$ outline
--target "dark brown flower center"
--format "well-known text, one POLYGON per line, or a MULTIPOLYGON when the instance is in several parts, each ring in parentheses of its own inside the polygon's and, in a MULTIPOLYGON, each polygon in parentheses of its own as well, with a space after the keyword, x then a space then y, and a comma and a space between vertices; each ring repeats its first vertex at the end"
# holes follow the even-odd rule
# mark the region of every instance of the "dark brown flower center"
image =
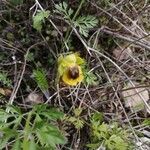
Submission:
POLYGON ((69 78, 75 79, 79 77, 79 70, 78 66, 73 66, 75 67, 70 67, 68 71, 69 78))

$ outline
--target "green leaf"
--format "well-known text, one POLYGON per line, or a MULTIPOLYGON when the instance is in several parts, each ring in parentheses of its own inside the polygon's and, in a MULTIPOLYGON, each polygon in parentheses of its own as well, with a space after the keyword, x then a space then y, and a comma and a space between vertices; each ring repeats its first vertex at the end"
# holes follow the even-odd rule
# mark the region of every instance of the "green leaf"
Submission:
POLYGON ((103 119, 103 117, 102 113, 97 112, 93 114, 91 118, 91 122, 94 123, 95 122, 102 123, 103 119))
POLYGON ((34 105, 33 109, 36 113, 40 114, 39 113, 46 111, 47 107, 47 105, 45 104, 41 104, 37 105, 34 105))
POLYGON ((0 138, 0 148, 2 149, 6 146, 8 141, 10 138, 11 137, 4 137, 6 138, 1 139, 3 138, 0 138))
POLYGON ((67 10, 67 8, 68 6, 66 2, 63 2, 62 5, 65 10, 67 10))
POLYGON ((107 133, 108 131, 108 125, 104 123, 102 123, 99 127, 99 131, 102 132, 107 133))
POLYGON ((71 18, 72 13, 73 15, 73 11, 70 7, 68 10, 68 4, 65 2, 61 3, 55 5, 55 8, 54 12, 58 13, 62 15, 63 15, 64 18, 68 20, 72 19, 71 18))
POLYGON ((49 88, 48 83, 48 82, 46 78, 46 74, 44 70, 43 69, 39 69, 38 67, 38 69, 33 71, 33 76, 34 76, 37 83, 39 87, 42 91, 44 91, 48 90, 48 86, 49 88))
POLYGON ((75 123, 74 126, 75 124, 76 129, 80 129, 83 128, 84 124, 83 120, 78 118, 75 123))
POLYGON ((23 0, 9 0, 11 4, 15 5, 15 6, 23 4, 23 0))
POLYGON ((87 37, 90 29, 95 27, 98 23, 98 19, 97 21, 96 17, 89 15, 88 16, 84 16, 78 17, 74 23, 75 27, 78 27, 79 28, 79 32, 86 37, 87 37))
POLYGON ((55 108, 48 107, 47 105, 43 104, 39 105, 35 105, 34 107, 34 111, 35 110, 37 114, 41 115, 51 120, 54 120, 63 118, 64 114, 55 108))
POLYGON ((16 131, 8 128, 4 128, 6 129, 3 129, 3 131, 0 129, 1 136, 0 141, 0 148, 3 149, 7 144, 9 140, 10 139, 15 137, 17 133, 16 131))
POLYGON ((7 113, 2 109, 0 109, 0 122, 5 122, 5 120, 7 120, 11 115, 8 113, 7 113))
POLYGON ((150 119, 148 118, 144 120, 143 123, 145 125, 150 126, 150 119))
POLYGON ((65 140, 64 136, 62 136, 61 132, 55 127, 51 125, 43 125, 45 126, 41 126, 37 131, 36 129, 36 135, 42 146, 46 145, 47 146, 56 147, 57 144, 65 144, 66 140, 65 140))
POLYGON ((8 105, 7 108, 8 108, 10 113, 15 114, 21 115, 22 113, 21 114, 21 109, 19 107, 12 105, 8 105))
POLYGON ((102 144, 100 143, 91 143, 93 144, 89 144, 85 145, 89 148, 91 149, 89 150, 95 150, 102 144))
POLYGON ((37 150, 36 145, 36 144, 33 139, 30 139, 30 141, 26 141, 26 142, 23 148, 25 150, 37 150))
POLYGON ((41 10, 39 11, 38 12, 33 18, 33 26, 37 31, 41 31, 42 27, 42 23, 44 22, 45 18, 48 18, 50 14, 50 11, 41 10))
POLYGON ((74 54, 76 55, 76 61, 78 65, 85 65, 86 63, 86 61, 82 58, 80 57, 78 53, 74 54))
POLYGON ((117 122, 109 125, 110 124, 102 123, 101 125, 101 120, 100 122, 98 118, 101 116, 98 117, 98 114, 94 114, 96 115, 93 115, 91 120, 92 132, 91 137, 92 143, 89 144, 95 144, 99 143, 100 146, 103 142, 103 146, 107 148, 109 150, 126 150, 130 147, 132 146, 132 142, 131 144, 129 137, 128 139, 128 135, 127 131, 118 126, 117 122))
POLYGON ((120 137, 116 135, 112 135, 109 139, 109 141, 108 139, 105 143, 108 148, 108 149, 121 150, 127 150, 128 144, 120 137))
POLYGON ((76 117, 80 116, 80 114, 81 114, 83 109, 81 108, 76 108, 75 110, 74 108, 74 113, 76 117))
POLYGON ((12 83, 10 79, 8 79, 7 74, 3 72, 0 72, 0 84, 1 82, 4 86, 11 87, 12 85, 12 83))
POLYGON ((55 109, 52 109, 45 112, 43 112, 40 114, 51 120, 54 120, 63 118, 64 114, 61 112, 56 111, 55 109))
POLYGON ((67 119, 65 120, 71 123, 75 126, 76 129, 80 129, 83 128, 84 124, 84 123, 83 119, 79 118, 80 117, 76 117, 70 116, 72 117, 68 117, 64 118, 67 119))
POLYGON ((29 51, 29 55, 28 53, 26 60, 27 59, 28 62, 30 62, 34 61, 34 53, 30 52, 29 51))
POLYGON ((92 72, 88 72, 86 69, 84 72, 85 79, 85 83, 89 85, 98 85, 97 79, 96 75, 92 72))
POLYGON ((20 150, 21 148, 21 141, 20 140, 16 140, 16 141, 13 146, 12 149, 13 150, 20 150))

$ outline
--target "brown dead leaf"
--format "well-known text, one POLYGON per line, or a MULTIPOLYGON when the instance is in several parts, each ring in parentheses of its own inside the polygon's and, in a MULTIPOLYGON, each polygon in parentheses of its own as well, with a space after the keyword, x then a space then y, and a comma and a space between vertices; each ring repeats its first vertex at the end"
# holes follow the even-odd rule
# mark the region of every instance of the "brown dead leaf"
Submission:
POLYGON ((5 96, 10 96, 12 92, 12 90, 5 88, 0 88, 0 94, 4 95, 5 96))
POLYGON ((145 108, 144 106, 145 106, 143 101, 139 94, 140 93, 146 102, 149 100, 149 94, 147 89, 145 88, 135 88, 141 86, 140 85, 139 83, 135 82, 133 82, 136 87, 134 88, 131 84, 132 83, 127 83, 127 85, 126 85, 125 89, 129 89, 130 90, 126 90, 122 92, 123 97, 125 101, 125 107, 130 107, 131 109, 131 111, 137 111, 141 110, 145 108))
POLYGON ((131 54, 132 56, 132 51, 130 47, 125 48, 125 46, 121 47, 117 47, 117 48, 113 50, 113 54, 116 59, 120 61, 123 60, 127 60, 128 59, 131 54))
POLYGON ((34 92, 30 93, 25 99, 25 102, 33 104, 38 104, 43 103, 43 99, 42 95, 38 94, 34 92))

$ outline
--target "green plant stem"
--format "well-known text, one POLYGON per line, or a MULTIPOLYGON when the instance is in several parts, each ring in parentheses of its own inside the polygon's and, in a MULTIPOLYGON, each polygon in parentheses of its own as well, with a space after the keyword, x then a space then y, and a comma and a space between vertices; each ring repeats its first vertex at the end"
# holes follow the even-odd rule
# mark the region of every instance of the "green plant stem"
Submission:
MULTIPOLYGON (((81 9, 83 4, 84 4, 85 0, 82 0, 80 3, 80 4, 77 10, 72 19, 69 20, 72 22, 74 22, 76 18, 79 13, 80 9, 81 9)), ((65 36, 65 40, 63 40, 67 42, 65 43, 67 43, 70 37, 70 33, 71 27, 69 27, 65 36)), ((64 42, 63 44, 62 48, 64 46, 64 42)))
POLYGON ((33 112, 31 112, 33 111, 29 112, 26 122, 24 130, 24 134, 23 145, 23 150, 27 150, 28 134, 29 136, 30 128, 30 122, 32 115, 33 112))
POLYGON ((82 0, 80 3, 80 4, 75 14, 72 19, 73 22, 76 18, 82 6, 85 1, 86 0, 82 0))

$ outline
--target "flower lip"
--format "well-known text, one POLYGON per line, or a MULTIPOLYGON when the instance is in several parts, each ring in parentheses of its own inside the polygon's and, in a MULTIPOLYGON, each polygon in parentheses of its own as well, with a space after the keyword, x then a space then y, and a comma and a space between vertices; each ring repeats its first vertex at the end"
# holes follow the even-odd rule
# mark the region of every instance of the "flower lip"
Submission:
POLYGON ((67 69, 64 73, 62 77, 62 79, 65 84, 74 86, 81 82, 82 82, 83 78, 84 78, 83 75, 81 67, 77 65, 73 65, 75 66, 71 66, 67 68, 67 69))
POLYGON ((69 79, 70 78, 75 79, 79 77, 79 70, 78 66, 72 66, 74 67, 69 67, 68 72, 69 79))

